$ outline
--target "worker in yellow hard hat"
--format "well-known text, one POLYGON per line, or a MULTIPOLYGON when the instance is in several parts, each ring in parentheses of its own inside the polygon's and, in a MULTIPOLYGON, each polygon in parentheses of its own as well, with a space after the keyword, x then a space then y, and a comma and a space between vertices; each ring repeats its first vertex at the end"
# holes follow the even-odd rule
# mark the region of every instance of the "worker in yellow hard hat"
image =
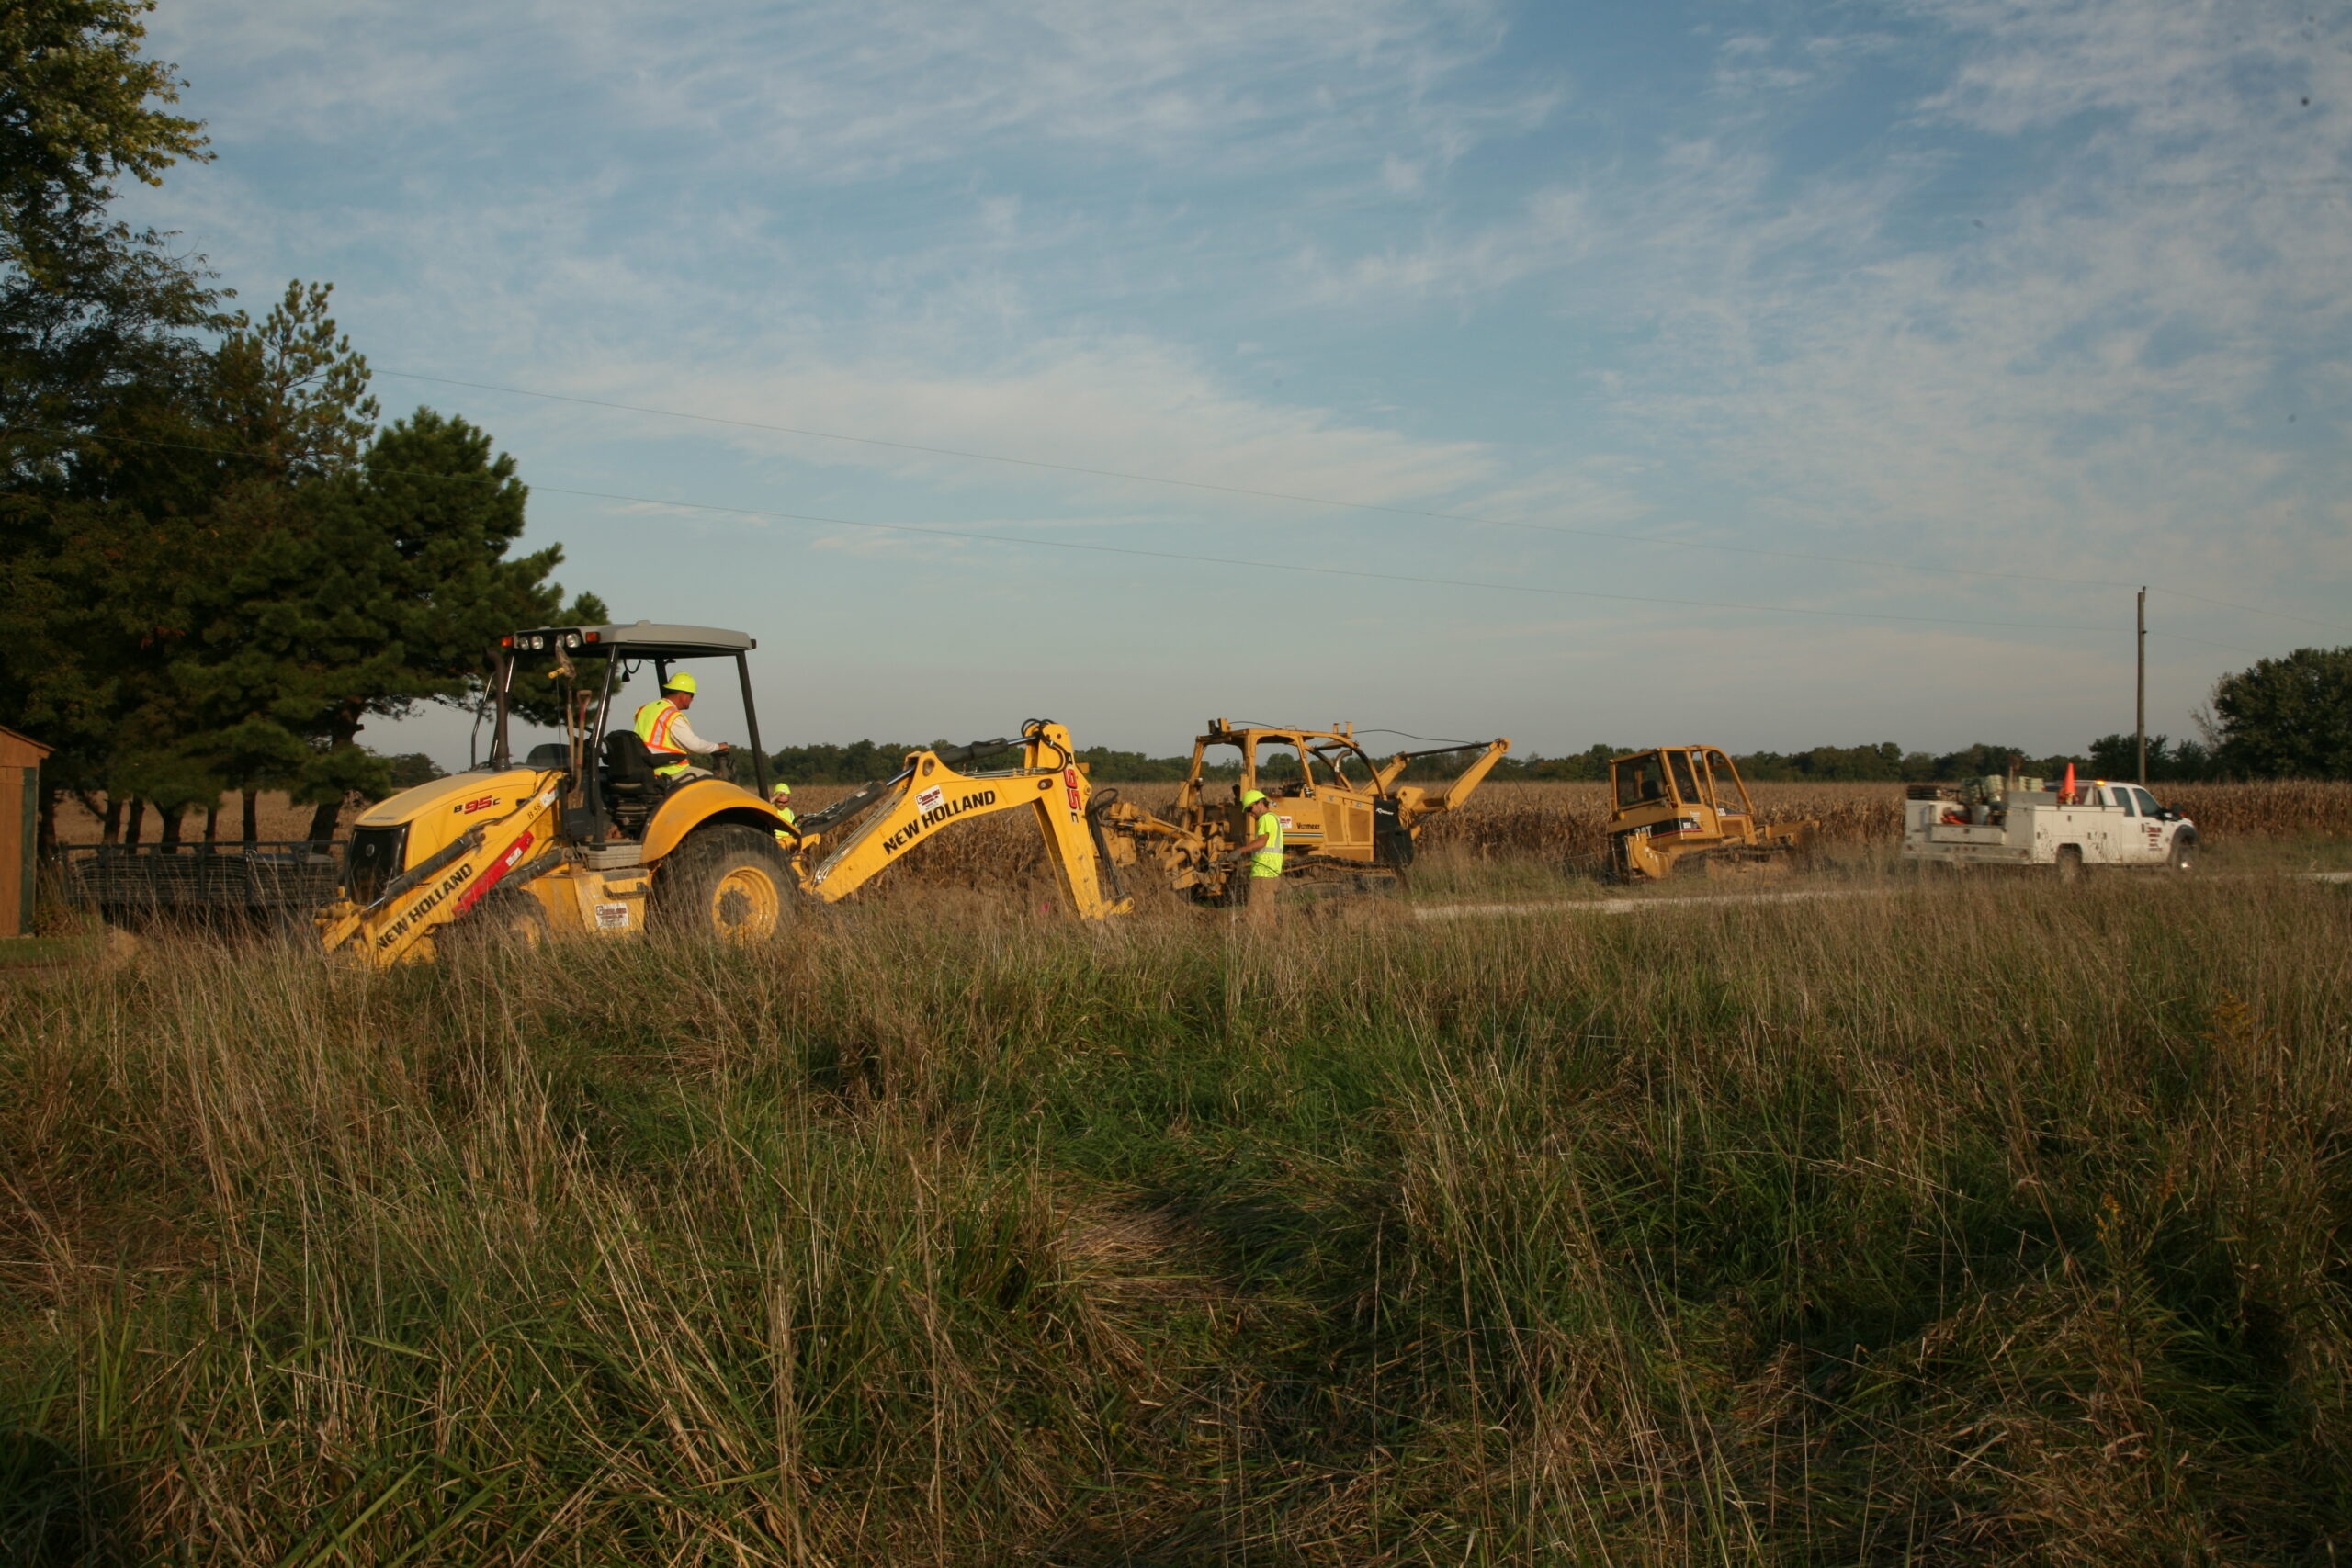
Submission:
POLYGON ((1283 869, 1283 821, 1262 792, 1252 789, 1239 796, 1245 818, 1253 836, 1238 847, 1240 853, 1250 858, 1247 897, 1249 919, 1253 925, 1271 925, 1275 918, 1275 900, 1283 869))
POLYGON ((652 759, 656 774, 675 784, 712 776, 711 770, 691 764, 690 756, 721 756, 732 750, 728 744, 707 741, 695 734, 685 716, 696 698, 698 688, 694 675, 682 672, 667 677, 660 697, 640 706, 635 714, 634 728, 652 759))
POLYGON ((789 851, 797 840, 797 817, 789 804, 791 787, 788 783, 778 781, 770 791, 770 802, 786 826, 786 829, 777 829, 775 835, 778 844, 789 851))

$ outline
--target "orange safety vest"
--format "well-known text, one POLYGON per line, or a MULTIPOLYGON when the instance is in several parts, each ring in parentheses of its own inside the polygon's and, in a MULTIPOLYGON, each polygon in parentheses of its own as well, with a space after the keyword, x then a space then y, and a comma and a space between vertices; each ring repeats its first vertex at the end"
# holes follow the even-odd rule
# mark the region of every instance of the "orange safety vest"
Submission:
POLYGON ((686 764, 686 753, 670 742, 671 730, 682 715, 681 711, 667 696, 644 704, 635 714, 634 728, 653 759, 655 773, 664 776, 682 771, 686 764))

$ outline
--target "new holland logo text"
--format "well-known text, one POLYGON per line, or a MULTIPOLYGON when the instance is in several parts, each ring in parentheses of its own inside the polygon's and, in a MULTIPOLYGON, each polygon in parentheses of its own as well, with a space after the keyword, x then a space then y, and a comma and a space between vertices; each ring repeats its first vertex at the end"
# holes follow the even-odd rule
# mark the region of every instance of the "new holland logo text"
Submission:
POLYGON ((984 789, 966 795, 952 801, 944 800, 923 811, 916 820, 903 827, 884 840, 885 854, 894 854, 921 836, 928 828, 974 809, 994 804, 998 796, 993 789, 984 789))
POLYGON ((399 919, 382 932, 377 939, 379 948, 388 948, 422 918, 445 901, 473 877, 475 870, 470 863, 462 863, 423 898, 404 911, 399 919))

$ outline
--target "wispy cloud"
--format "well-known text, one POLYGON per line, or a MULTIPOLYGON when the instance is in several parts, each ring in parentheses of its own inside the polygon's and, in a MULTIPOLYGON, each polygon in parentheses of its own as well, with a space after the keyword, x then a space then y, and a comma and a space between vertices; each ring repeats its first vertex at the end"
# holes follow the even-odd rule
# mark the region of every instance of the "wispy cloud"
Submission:
MULTIPOLYGON (((1427 501, 1487 479, 1497 471, 1493 453, 1480 443, 1425 441, 1318 409, 1271 402, 1240 393, 1189 356, 1152 339, 1041 343, 1014 362, 960 376, 921 362, 802 363, 778 367, 707 367, 687 374, 665 364, 603 367, 604 384, 663 406, 726 411, 728 417, 773 424, 850 432, 888 431, 909 443, 1023 457, 1080 468, 1143 473, 1200 485, 1333 497, 1375 504, 1427 501)), ((1044 472, 892 449, 733 430, 724 438, 755 455, 829 466, 877 468, 964 489, 1040 483, 1091 497, 1116 496, 1153 514, 1204 509, 1199 494, 1066 472, 1044 472)))
POLYGON ((1457 152, 1481 117, 1427 106, 1436 85, 1496 47, 1502 30, 1494 7, 1476 0, 1300 0, 1274 6, 1240 0, 1138 0, 1111 7, 1081 0, 861 0, 781 6, 722 0, 695 7, 689 26, 674 8, 631 0, 571 0, 498 8, 427 0, 358 0, 327 8, 302 0, 256 0, 239 6, 185 4, 158 17, 155 35, 166 52, 245 62, 252 88, 217 118, 227 136, 345 136, 390 124, 458 118, 494 137, 517 134, 585 94, 611 129, 727 147, 743 177, 869 178, 924 164, 964 161, 1007 138, 1058 145, 1075 155, 1192 159, 1213 148, 1233 161, 1282 163, 1328 154, 1333 137, 1363 140, 1361 116, 1425 116, 1433 151, 1457 152))
POLYGON ((1540 273, 1556 270, 1572 263, 1592 242, 1592 229, 1582 193, 1568 189, 1546 189, 1529 197, 1512 220, 1458 231, 1434 219, 1416 242, 1340 260, 1310 244, 1299 254, 1295 265, 1306 280, 1305 301, 1318 307, 1368 308, 1397 298, 1462 299, 1482 296, 1540 273))

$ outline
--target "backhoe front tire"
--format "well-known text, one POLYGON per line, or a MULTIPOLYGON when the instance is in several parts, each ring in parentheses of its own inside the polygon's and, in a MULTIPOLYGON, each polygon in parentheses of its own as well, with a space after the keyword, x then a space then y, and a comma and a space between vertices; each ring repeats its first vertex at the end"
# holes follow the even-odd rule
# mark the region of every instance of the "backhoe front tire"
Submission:
POLYGON ((797 889, 787 860, 769 834, 746 826, 722 823, 698 829, 665 859, 654 881, 652 914, 664 929, 683 934, 706 935, 736 942, 762 941, 776 935, 790 918, 797 889))
POLYGON ((479 952, 502 947, 537 952, 551 941, 550 924, 545 908, 537 897, 521 887, 492 889, 472 910, 435 935, 436 949, 462 952, 479 952))

